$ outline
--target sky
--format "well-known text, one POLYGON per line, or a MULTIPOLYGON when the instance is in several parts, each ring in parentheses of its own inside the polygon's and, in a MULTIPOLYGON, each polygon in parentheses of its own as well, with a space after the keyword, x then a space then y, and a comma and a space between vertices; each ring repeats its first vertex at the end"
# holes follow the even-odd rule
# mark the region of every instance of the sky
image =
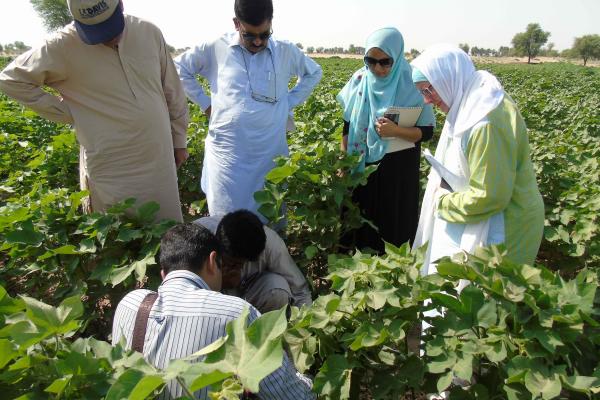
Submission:
MULTIPOLYGON (((511 39, 516 33, 524 31, 528 23, 537 22, 546 31, 551 33, 549 40, 559 50, 571 47, 575 37, 587 34, 600 34, 600 0, 410 0, 273 0, 274 6, 273 30, 274 37, 313 47, 334 47, 363 46, 369 33, 381 27, 394 26, 403 33, 406 51, 414 48, 420 50, 439 42, 455 44, 467 43, 471 46, 497 49, 501 46, 511 46, 511 39)), ((180 48, 211 40, 233 29, 233 0, 123 0, 126 13, 144 18, 158 25, 170 45, 180 48)), ((0 0, 2 11, 0 15, 0 44, 22 41, 31 46, 40 45, 48 34, 28 0, 0 0)))

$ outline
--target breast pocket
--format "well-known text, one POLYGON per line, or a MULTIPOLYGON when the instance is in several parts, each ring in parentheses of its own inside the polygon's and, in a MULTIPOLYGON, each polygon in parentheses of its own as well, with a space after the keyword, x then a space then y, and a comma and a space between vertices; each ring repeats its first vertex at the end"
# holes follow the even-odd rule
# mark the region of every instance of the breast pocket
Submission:
POLYGON ((159 57, 152 55, 142 55, 144 56, 128 57, 123 55, 123 66, 129 82, 136 95, 141 95, 151 91, 158 93, 162 92, 161 66, 159 57), (143 93, 136 93, 141 91, 143 93))
POLYGON ((267 99, 272 97, 272 99, 276 98, 277 90, 276 84, 277 82, 277 77, 275 72, 271 69, 264 69, 256 72, 252 84, 252 90, 254 95, 262 96, 267 99))

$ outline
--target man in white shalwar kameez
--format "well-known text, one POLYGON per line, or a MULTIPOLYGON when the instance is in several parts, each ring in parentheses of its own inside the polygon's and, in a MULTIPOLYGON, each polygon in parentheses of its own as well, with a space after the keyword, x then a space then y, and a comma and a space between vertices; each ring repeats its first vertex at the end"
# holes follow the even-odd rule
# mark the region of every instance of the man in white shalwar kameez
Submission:
POLYGON ((201 182, 201 188, 206 195, 209 213, 213 216, 222 216, 238 209, 247 209, 256 213, 265 222, 264 217, 257 212, 258 206, 253 197, 254 193, 263 188, 265 176, 275 165, 273 159, 279 155, 288 155, 286 132, 292 110, 307 98, 322 76, 322 68, 291 42, 272 39, 273 6, 271 0, 236 0, 234 24, 237 32, 226 34, 216 40, 196 46, 174 60, 188 97, 200 106, 210 118, 208 134, 205 143, 205 151, 201 182), (205 77, 210 85, 211 97, 207 96, 196 78, 196 74, 205 77), (287 88, 293 76, 298 76, 298 81, 292 89, 287 88))
POLYGON ((188 120, 187 102, 175 68, 160 30, 151 23, 123 13, 122 3, 118 0, 69 0, 68 4, 75 21, 61 29, 41 46, 18 57, 0 74, 0 90, 49 120, 73 125, 81 148, 80 160, 82 187, 90 191, 91 207, 93 211, 102 211, 118 202, 131 197, 136 198, 138 206, 149 201, 157 201, 160 206, 156 219, 166 218, 183 221, 178 192, 176 168, 187 159, 186 142, 186 131, 188 120), (43 86, 51 87, 60 93, 60 97, 44 91, 43 86))

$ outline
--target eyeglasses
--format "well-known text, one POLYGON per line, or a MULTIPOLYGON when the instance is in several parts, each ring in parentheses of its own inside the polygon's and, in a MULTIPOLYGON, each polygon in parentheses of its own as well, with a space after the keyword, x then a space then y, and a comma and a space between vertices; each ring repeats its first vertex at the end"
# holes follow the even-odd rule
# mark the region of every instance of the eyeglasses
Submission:
POLYGON ((388 68, 392 66, 394 61, 393 58, 387 58, 377 59, 372 57, 366 56, 364 58, 364 63, 370 67, 374 67, 377 64, 384 68, 388 68))
MULTIPOLYGON (((242 56, 250 88, 251 98, 256 101, 265 103, 274 104, 278 102, 277 95, 277 85, 275 67, 272 53, 268 52, 271 58, 273 68, 274 84, 274 97, 268 96, 254 92, 249 75, 247 64, 245 57, 244 51, 242 48, 242 56)), ((270 72, 269 74, 269 80, 270 78, 270 72)))
POLYGON ((265 41, 271 37, 273 33, 273 32, 272 28, 265 32, 257 34, 249 33, 245 31, 242 31, 240 26, 240 35, 244 41, 248 42, 252 42, 256 40, 256 39, 260 39, 261 41, 265 41))
POLYGON ((434 90, 431 84, 430 84, 425 88, 418 91, 424 96, 431 97, 434 95, 433 90, 434 90))

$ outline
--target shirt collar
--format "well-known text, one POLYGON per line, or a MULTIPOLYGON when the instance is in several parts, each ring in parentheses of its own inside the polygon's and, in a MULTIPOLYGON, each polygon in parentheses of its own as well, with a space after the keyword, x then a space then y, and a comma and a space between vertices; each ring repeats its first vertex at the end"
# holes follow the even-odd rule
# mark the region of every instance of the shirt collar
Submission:
POLYGON ((199 275, 190 271, 186 270, 176 270, 168 273, 163 282, 164 285, 168 282, 173 281, 190 286, 195 286, 202 289, 211 290, 210 288, 199 275))
MULTIPOLYGON (((233 47, 237 46, 243 49, 244 49, 242 45, 240 44, 240 40, 239 33, 236 31, 227 35, 226 34, 226 39, 227 43, 230 48, 233 47)), ((266 49, 268 49, 272 54, 273 52, 273 42, 272 37, 270 37, 267 43, 266 49)))

